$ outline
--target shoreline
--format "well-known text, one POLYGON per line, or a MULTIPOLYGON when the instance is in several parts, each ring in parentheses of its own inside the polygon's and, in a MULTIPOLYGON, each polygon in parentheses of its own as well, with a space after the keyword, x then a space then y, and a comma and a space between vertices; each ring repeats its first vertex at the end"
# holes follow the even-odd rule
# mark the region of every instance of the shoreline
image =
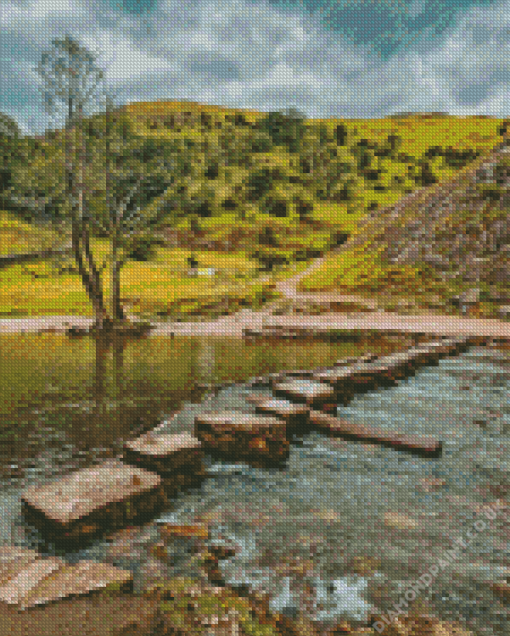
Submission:
MULTIPOLYGON (((365 314, 353 318, 351 314, 334 312, 313 316, 298 315, 292 316, 276 316, 263 311, 257 312, 245 309, 235 314, 216 319, 199 322, 161 322, 151 321, 156 327, 150 331, 149 336, 203 336, 237 337, 242 338, 244 329, 260 330, 264 327, 299 327, 313 329, 319 332, 332 329, 345 330, 374 330, 416 333, 426 333, 450 336, 458 335, 485 336, 510 340, 510 322, 494 319, 479 319, 439 315, 417 316, 385 312, 365 314)), ((4 318, 0 319, 0 334, 11 333, 34 333, 43 331, 63 333, 71 326, 86 328, 93 324, 93 317, 52 315, 42 317, 4 318)), ((131 319, 138 319, 135 315, 131 319)))

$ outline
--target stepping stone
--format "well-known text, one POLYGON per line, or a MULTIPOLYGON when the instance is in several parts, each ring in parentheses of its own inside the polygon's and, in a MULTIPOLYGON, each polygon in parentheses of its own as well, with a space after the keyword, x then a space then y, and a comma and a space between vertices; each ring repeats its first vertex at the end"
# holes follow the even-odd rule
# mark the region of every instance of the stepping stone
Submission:
POLYGON ((374 361, 378 359, 380 357, 379 356, 373 353, 368 353, 357 359, 358 364, 359 363, 369 363, 374 361))
POLYGON ((396 386, 400 378, 405 377, 397 364, 385 364, 378 361, 370 364, 370 370, 375 374, 375 378, 379 386, 396 386))
POLYGON ((42 559, 38 558, 22 568, 20 572, 0 588, 0 601, 10 604, 19 605, 40 582, 54 572, 62 567, 65 563, 61 558, 53 558, 42 559))
POLYGON ((310 420, 311 424, 322 432, 332 435, 378 443, 395 448, 399 450, 404 450, 427 456, 436 457, 440 456, 442 451, 442 442, 429 437, 425 437, 412 435, 403 435, 393 432, 389 432, 346 421, 336 417, 312 410, 310 413, 310 420))
POLYGON ((424 344, 425 348, 429 349, 429 350, 438 352, 442 357, 449 355, 454 350, 454 346, 443 341, 437 342, 431 342, 424 344))
POLYGON ((27 489, 22 495, 26 517, 44 533, 55 535, 52 539, 71 541, 94 535, 107 527, 111 529, 133 524, 136 519, 153 514, 166 500, 160 476, 140 468, 133 467, 114 459, 95 466, 76 471, 67 476, 43 486, 34 486, 27 489))
POLYGON ((124 443, 124 461, 161 474, 182 473, 181 472, 203 470, 203 451, 201 442, 194 436, 187 432, 175 434, 160 434, 156 435, 151 431, 133 440, 124 443))
POLYGON ((287 459, 290 445, 288 441, 285 421, 276 417, 230 411, 213 414, 206 413, 195 416, 195 434, 210 454, 215 455, 232 462, 246 462, 258 467, 270 464, 279 464, 287 459))
POLYGON ((333 367, 342 367, 349 366, 355 364, 359 362, 359 358, 355 357, 347 357, 338 360, 334 363, 333 367))
POLYGON ((268 399, 257 404, 255 409, 256 413, 272 415, 284 419, 287 425, 287 431, 289 435, 296 433, 305 433, 309 428, 309 413, 310 409, 306 406, 297 405, 288 400, 280 399, 268 399))
POLYGON ((403 379, 408 377, 414 374, 417 365, 415 360, 413 358, 412 354, 407 352, 403 353, 396 353, 381 357, 377 360, 377 364, 379 364, 391 367, 393 373, 396 378, 403 379))
POLYGON ((409 351, 409 354, 414 363, 416 367, 420 366, 433 365, 437 365, 439 360, 441 356, 439 352, 433 349, 429 349, 424 345, 419 347, 413 348, 409 351))
POLYGON ((287 370, 282 372, 283 375, 287 378, 307 379, 312 377, 314 372, 311 370, 287 370))
POLYGON ((359 393, 376 387, 378 383, 377 378, 377 373, 370 364, 361 364, 348 368, 343 368, 329 370, 315 374, 314 377, 318 382, 330 384, 335 390, 338 393, 349 396, 353 393, 359 393))
MULTIPOLYGON (((339 368, 326 370, 314 374, 314 379, 326 386, 333 387, 334 393, 334 401, 339 402, 346 407, 356 393, 352 379, 352 374, 353 368, 349 367, 339 368)), ((326 403, 325 401, 318 405, 320 409, 326 403)), ((311 408, 316 405, 310 404, 311 408)), ((330 404, 333 400, 328 400, 330 404)))
MULTIPOLYGON (((127 570, 123 570, 109 564, 87 560, 83 560, 73 565, 64 564, 41 580, 36 583, 19 601, 21 610, 66 598, 72 596, 87 594, 91 592, 101 590, 109 586, 114 586, 120 591, 130 591, 132 587, 133 573, 127 570)), ((51 560, 44 559, 43 563, 51 560)))
POLYGON ((4 586, 10 579, 14 578, 27 566, 39 558, 39 553, 33 550, 12 546, 4 546, 0 548, 0 586, 4 586))
POLYGON ((294 381, 281 383, 274 386, 273 391, 276 397, 280 397, 287 398, 294 402, 303 403, 311 407, 319 407, 325 403, 335 401, 335 390, 325 385, 319 381, 305 380, 292 380, 294 381))

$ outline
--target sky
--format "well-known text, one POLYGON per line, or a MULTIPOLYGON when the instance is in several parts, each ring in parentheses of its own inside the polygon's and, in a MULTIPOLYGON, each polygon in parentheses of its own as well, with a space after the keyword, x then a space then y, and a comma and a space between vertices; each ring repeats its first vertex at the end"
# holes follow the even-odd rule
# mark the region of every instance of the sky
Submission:
MULTIPOLYGON (((41 77, 34 71, 44 52, 52 49, 52 40, 68 34, 96 55, 96 64, 105 72, 105 84, 117 105, 138 101, 185 100, 268 112, 294 107, 310 118, 381 118, 400 111, 439 111, 457 115, 483 114, 498 117, 510 116, 510 0, 233 0, 16 0, 0 0, 0 111, 16 119, 24 135, 40 134, 63 123, 57 116, 52 117, 44 110, 41 77)), ((101 107, 94 105, 90 112, 97 112, 101 107)))

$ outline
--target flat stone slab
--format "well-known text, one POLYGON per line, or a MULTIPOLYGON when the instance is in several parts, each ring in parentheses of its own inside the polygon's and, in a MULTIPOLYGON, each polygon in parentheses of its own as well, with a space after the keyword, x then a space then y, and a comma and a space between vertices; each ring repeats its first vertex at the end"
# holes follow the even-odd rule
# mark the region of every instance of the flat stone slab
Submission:
POLYGON ((321 383, 328 384, 333 387, 335 392, 347 396, 372 388, 374 388, 378 385, 377 372, 370 364, 365 364, 357 366, 333 369, 314 374, 314 379, 321 383))
POLYGON ((92 467, 76 471, 60 479, 43 486, 36 486, 28 488, 21 497, 34 524, 41 527, 41 531, 65 532, 69 538, 76 538, 84 533, 95 534, 103 524, 127 525, 141 513, 145 514, 166 500, 161 484, 161 477, 152 472, 125 464, 119 460, 113 459, 92 467))
POLYGON ((304 380, 292 380, 294 381, 278 384, 273 387, 273 391, 276 397, 283 397, 299 403, 304 403, 310 406, 319 406, 335 399, 335 390, 318 381, 304 380))
POLYGON ((195 470, 202 464, 203 456, 202 444, 198 438, 188 432, 184 432, 176 434, 160 434, 156 435, 151 431, 133 440, 125 442, 124 447, 125 451, 124 460, 130 463, 134 463, 143 468, 160 473, 174 473, 181 472, 191 469, 195 470))
POLYGON ((24 566, 20 572, 0 588, 0 601, 10 604, 19 605, 40 582, 54 572, 62 567, 64 563, 63 559, 50 557, 46 559, 37 559, 24 566))
POLYGON ((426 345, 420 345, 422 346, 414 347, 409 350, 409 354, 414 363, 416 367, 430 364, 437 365, 438 361, 441 357, 441 353, 433 348, 427 348, 426 345))
POLYGON ((0 550, 0 569, 1 573, 0 602, 16 605, 22 610, 71 596, 88 593, 114 583, 123 589, 129 586, 133 578, 132 573, 107 564, 90 561, 82 561, 72 565, 66 564, 62 559, 54 557, 44 558, 37 551, 11 546, 2 546, 0 550))
POLYGON ((13 546, 2 546, 0 549, 0 587, 5 585, 10 579, 14 578, 27 566, 39 558, 39 553, 34 550, 13 546))
POLYGON ((399 379, 405 377, 405 375, 397 364, 385 364, 378 361, 370 364, 370 371, 375 374, 374 378, 379 386, 394 386, 398 384, 399 379))
POLYGON ((340 367, 349 366, 355 364, 359 362, 359 358, 357 357, 347 357, 338 360, 334 363, 333 367, 340 367))
POLYGON ((287 459, 289 452, 289 443, 287 439, 287 429, 285 420, 275 417, 256 414, 243 413, 236 411, 227 411, 214 414, 200 414, 195 417, 195 434, 203 444, 206 450, 212 454, 220 456, 234 462, 239 461, 250 463, 255 466, 267 463, 278 464, 287 459))
POLYGON ((389 432, 359 424, 346 421, 336 417, 312 410, 310 413, 310 420, 311 424, 322 432, 332 435, 336 435, 353 439, 357 439, 377 443, 395 448, 398 450, 404 450, 427 456, 437 457, 441 455, 442 449, 442 442, 432 438, 412 435, 402 435, 396 432, 389 432))
POLYGON ((20 609, 25 609, 70 597, 84 594, 103 589, 110 585, 115 584, 121 591, 131 587, 133 579, 133 573, 127 570, 123 570, 107 563, 100 563, 88 560, 84 560, 72 565, 65 564, 42 580, 21 599, 20 609))
POLYGON ((301 405, 295 404, 288 400, 282 399, 267 399, 258 403, 255 409, 256 413, 272 415, 284 419, 287 425, 287 433, 292 434, 298 432, 305 432, 309 427, 309 415, 310 409, 305 405, 301 405))

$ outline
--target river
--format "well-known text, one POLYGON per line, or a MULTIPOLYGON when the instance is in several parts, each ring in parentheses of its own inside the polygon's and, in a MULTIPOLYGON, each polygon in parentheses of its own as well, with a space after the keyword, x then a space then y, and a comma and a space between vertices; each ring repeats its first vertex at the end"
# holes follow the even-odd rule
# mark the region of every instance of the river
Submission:
MULTIPOLYGON (((157 522, 174 521, 185 523, 209 520, 214 541, 237 545, 237 556, 221 563, 227 583, 268 591, 272 609, 293 614, 293 607, 306 605, 315 620, 366 620, 373 607, 386 614, 417 579, 449 551, 456 539, 464 538, 487 504, 504 495, 510 486, 509 459, 510 406, 508 399, 510 356, 500 349, 473 348, 458 357, 442 359, 437 367, 426 367, 396 387, 359 396, 337 412, 343 418, 405 433, 431 435, 444 441, 442 458, 428 459, 374 445, 331 439, 314 431, 293 445, 285 470, 251 468, 245 464, 207 463, 211 476, 198 488, 178 497, 173 506, 112 556, 110 543, 100 539, 85 550, 61 555, 70 562, 87 557, 140 571, 158 537, 157 522)), ((344 356, 392 349, 365 343, 282 342, 248 343, 226 339, 152 338, 129 343, 122 351, 122 364, 114 350, 98 353, 89 339, 72 343, 60 335, 0 336, 3 361, 9 356, 9 365, 2 365, 2 405, 14 404, 1 423, 26 422, 20 441, 5 437, 0 504, 0 542, 41 548, 45 554, 57 554, 20 517, 19 494, 26 488, 114 454, 137 426, 166 421, 160 432, 192 430, 194 415, 204 409, 230 408, 253 409, 244 399, 254 390, 242 384, 251 377, 283 369, 323 367, 344 356), (236 382, 215 394, 190 390, 194 382, 236 382)), ((507 608, 485 582, 510 576, 510 526, 504 509, 478 533, 472 543, 418 595, 442 620, 459 620, 483 636, 503 636, 510 633, 507 608)), ((175 559, 169 574, 188 573, 190 557, 183 542, 175 547, 175 559)))

